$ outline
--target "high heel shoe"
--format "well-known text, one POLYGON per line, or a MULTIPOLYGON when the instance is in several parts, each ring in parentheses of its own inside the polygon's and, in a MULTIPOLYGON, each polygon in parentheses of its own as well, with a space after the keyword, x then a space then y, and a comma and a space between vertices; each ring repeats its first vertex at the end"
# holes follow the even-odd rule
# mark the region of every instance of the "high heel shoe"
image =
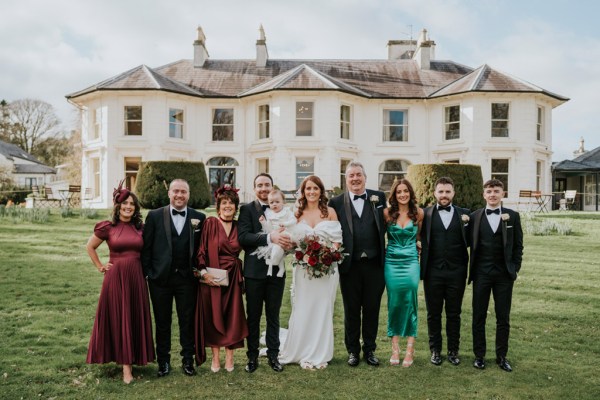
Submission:
POLYGON ((390 360, 390 365, 395 366, 400 364, 399 355, 400 351, 399 346, 400 345, 392 343, 392 354, 390 360))
POLYGON ((410 367, 413 363, 414 359, 414 352, 415 354, 414 347, 414 343, 407 343, 407 348, 405 352, 405 357, 402 363, 402 366, 406 368, 406 367, 410 367))
POLYGON ((213 373, 216 373, 220 371, 220 365, 216 367, 214 365, 214 361, 211 361, 211 366, 210 368, 213 373))
POLYGON ((232 372, 234 371, 234 367, 233 365, 230 367, 225 367, 226 371, 228 372, 232 372))

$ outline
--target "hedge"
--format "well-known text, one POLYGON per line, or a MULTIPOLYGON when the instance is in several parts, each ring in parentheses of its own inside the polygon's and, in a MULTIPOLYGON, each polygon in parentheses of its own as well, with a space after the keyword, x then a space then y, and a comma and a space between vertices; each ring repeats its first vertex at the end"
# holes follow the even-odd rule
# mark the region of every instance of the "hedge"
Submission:
POLYGON ((437 202, 434 196, 435 186, 435 182, 441 177, 450 177, 454 182, 455 196, 452 203, 461 207, 468 208, 473 211, 484 206, 485 202, 482 195, 483 191, 483 179, 480 165, 458 164, 444 163, 442 164, 421 164, 409 165, 407 177, 415 189, 415 194, 419 204, 423 207, 429 206, 437 202))
POLYGON ((171 181, 175 179, 184 179, 189 183, 190 189, 190 197, 188 206, 197 209, 203 209, 210 205, 210 191, 204 165, 202 162, 160 161, 148 161, 140 164, 136 186, 136 191, 141 203, 144 208, 153 209, 161 207, 169 204, 168 191, 168 186, 171 181))

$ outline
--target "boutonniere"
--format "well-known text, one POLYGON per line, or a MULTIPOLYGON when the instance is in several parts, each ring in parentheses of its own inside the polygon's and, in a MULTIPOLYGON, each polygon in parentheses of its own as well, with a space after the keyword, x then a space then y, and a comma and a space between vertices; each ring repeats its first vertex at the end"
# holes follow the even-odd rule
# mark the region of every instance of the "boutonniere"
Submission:
POLYGON ((462 214, 461 217, 462 222, 464 223, 468 223, 470 220, 470 219, 469 215, 465 214, 462 214))
POLYGON ((371 203, 376 204, 379 202, 379 197, 376 195, 371 195, 369 199, 371 203))
POLYGON ((502 221, 508 221, 510 218, 509 214, 505 213, 501 214, 501 217, 502 221))
POLYGON ((200 220, 198 219, 191 219, 190 222, 191 224, 195 231, 197 229, 200 223, 200 220))

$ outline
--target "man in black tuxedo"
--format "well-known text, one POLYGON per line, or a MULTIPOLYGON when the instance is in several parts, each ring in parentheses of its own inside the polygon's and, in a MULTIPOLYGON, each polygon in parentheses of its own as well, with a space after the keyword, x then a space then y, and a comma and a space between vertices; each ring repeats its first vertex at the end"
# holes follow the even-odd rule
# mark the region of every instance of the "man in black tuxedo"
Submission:
POLYGON ((238 239, 244 251, 244 274, 245 282, 247 319, 249 332, 247 340, 247 354, 248 360, 245 370, 250 373, 254 372, 258 367, 260 324, 264 304, 267 324, 266 331, 267 356, 270 367, 276 372, 280 372, 284 370, 278 359, 280 343, 279 338, 279 316, 285 284, 285 274, 282 278, 277 276, 277 265, 271 276, 267 276, 268 267, 265 260, 251 254, 260 246, 265 246, 270 243, 277 244, 286 249, 291 248, 291 240, 289 236, 281 234, 283 227, 278 231, 274 231, 269 234, 261 233, 262 227, 259 218, 264 215, 264 211, 268 206, 268 195, 273 189, 273 181, 271 176, 264 172, 254 178, 254 191, 257 198, 250 203, 241 206, 238 222, 238 239))
POLYGON ((459 353, 461 314, 462 302, 466 284, 468 265, 467 236, 466 232, 470 211, 451 204, 455 193, 452 178, 442 177, 436 181, 434 195, 438 203, 424 210, 423 230, 421 234, 422 247, 421 254, 421 278, 424 283, 424 288, 427 311, 427 322, 432 365, 441 365, 442 335, 442 312, 445 307, 446 315, 447 359, 452 364, 457 366, 460 362, 459 353))
POLYGON ((149 284, 149 289, 153 307, 156 330, 156 347, 158 362, 158 377, 169 375, 171 369, 170 360, 172 312, 172 304, 175 299, 179 328, 183 372, 189 376, 194 375, 194 320, 198 281, 193 274, 192 268, 196 266, 196 257, 200 240, 200 234, 205 215, 187 206, 189 198, 189 185, 184 179, 175 179, 170 184, 168 192, 170 205, 150 211, 146 218, 143 235, 144 243, 142 254, 142 265, 149 284))
POLYGON ((486 340, 485 327, 490 294, 493 293, 496 317, 496 362, 503 371, 512 372, 512 367, 506 358, 508 346, 513 285, 521 266, 523 250, 523 236, 519 213, 507 208, 501 207, 501 202, 504 196, 503 183, 495 178, 485 182, 483 196, 486 201, 486 207, 471 213, 469 234, 471 247, 469 277, 469 283, 473 280, 473 319, 472 323, 473 349, 475 355, 474 368, 485 369, 486 340))
POLYGON ((384 273, 385 247, 384 233, 386 229, 383 214, 386 203, 385 195, 382 191, 365 190, 366 176, 362 163, 354 161, 348 164, 345 172, 347 192, 330 199, 329 205, 336 210, 342 229, 344 253, 349 253, 339 267, 340 277, 340 284, 343 300, 345 316, 345 343, 348 353, 348 365, 356 367, 359 363, 361 328, 361 315, 362 321, 363 355, 368 365, 379 366, 379 360, 375 355, 381 298, 385 287, 384 273))

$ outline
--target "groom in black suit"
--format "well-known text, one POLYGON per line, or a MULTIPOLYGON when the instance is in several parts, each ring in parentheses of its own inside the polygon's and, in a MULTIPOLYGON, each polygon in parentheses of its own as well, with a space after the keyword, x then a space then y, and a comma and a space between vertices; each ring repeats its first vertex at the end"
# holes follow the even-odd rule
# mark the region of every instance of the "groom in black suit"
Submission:
POLYGON ((172 312, 172 304, 175 299, 179 328, 183 372, 189 376, 194 375, 194 317, 198 282, 192 272, 192 267, 196 266, 196 257, 200 240, 200 234, 205 215, 187 206, 189 198, 189 185, 184 179, 175 179, 170 184, 168 192, 170 205, 150 211, 146 218, 143 235, 144 243, 142 254, 142 262, 144 273, 147 278, 153 307, 156 330, 156 347, 158 362, 158 377, 169 375, 171 369, 170 360, 172 312))
POLYGON ((241 206, 238 221, 238 237, 240 244, 244 250, 244 272, 246 295, 246 304, 248 328, 249 332, 247 340, 247 354, 248 360, 245 370, 250 373, 254 372, 258 366, 260 327, 263 305, 265 309, 267 326, 266 331, 267 357, 270 366, 276 373, 284 370, 278 359, 280 343, 279 336, 279 316, 285 284, 285 276, 277 277, 278 267, 274 266, 273 276, 267 276, 268 267, 265 260, 251 254, 260 246, 265 246, 270 243, 277 244, 286 249, 291 248, 291 239, 285 235, 281 235, 282 229, 267 234, 262 232, 262 227, 259 218, 264 215, 264 211, 268 206, 268 195, 273 189, 273 180, 269 174, 262 173, 254 178, 254 191, 257 198, 252 202, 241 206))
POLYGON ((424 288, 427 311, 427 323, 431 356, 430 360, 433 365, 440 365, 442 361, 441 354, 442 346, 442 312, 445 306, 446 317, 447 359, 451 364, 456 365, 460 364, 459 353, 462 302, 466 284, 468 264, 467 237, 466 231, 468 223, 470 210, 454 206, 452 202, 455 193, 452 178, 442 177, 436 181, 434 195, 438 204, 428 207, 424 211, 423 230, 421 234, 422 249, 421 254, 421 278, 424 283, 424 288))
POLYGON ((385 247, 384 235, 386 227, 384 222, 383 211, 386 206, 385 194, 381 191, 365 190, 366 176, 362 163, 354 161, 348 164, 345 172, 347 192, 331 199, 328 205, 335 209, 342 228, 344 253, 349 253, 339 267, 340 277, 340 284, 343 300, 345 316, 345 343, 348 353, 348 365, 355 367, 359 364, 361 325, 361 315, 362 321, 363 355, 368 365, 379 366, 379 360, 375 355, 381 298, 385 287, 384 273, 385 247))
POLYGON ((473 280, 473 320, 472 324, 473 350, 475 355, 474 368, 485 369, 486 340, 485 327, 490 294, 493 293, 496 318, 496 362, 502 370, 512 372, 512 367, 506 358, 510 328, 510 314, 513 286, 521 266, 523 250, 523 236, 519 213, 507 208, 501 207, 501 202, 504 196, 503 183, 495 178, 485 182, 483 196, 486 201, 486 207, 473 212, 470 217, 470 227, 469 232, 471 248, 469 278, 469 283, 473 280))

